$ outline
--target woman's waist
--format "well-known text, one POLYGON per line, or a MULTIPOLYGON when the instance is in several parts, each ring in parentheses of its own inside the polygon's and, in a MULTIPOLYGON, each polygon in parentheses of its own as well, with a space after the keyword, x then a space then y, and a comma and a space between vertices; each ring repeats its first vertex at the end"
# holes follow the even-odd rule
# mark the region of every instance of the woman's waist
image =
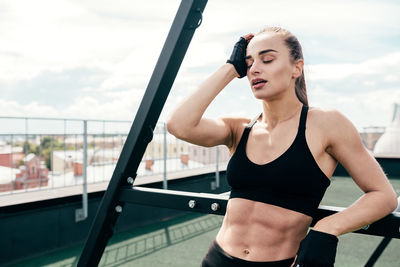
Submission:
POLYGON ((222 226, 216 237, 216 241, 225 252, 230 255, 239 258, 249 261, 273 261, 291 258, 295 256, 298 249, 301 238, 276 231, 266 231, 253 226, 251 230, 244 230, 243 227, 230 226, 222 225, 222 226))
POLYGON ((307 233, 308 225, 300 225, 296 227, 286 227, 282 221, 281 225, 275 224, 276 225, 269 224, 267 225, 256 222, 240 223, 233 222, 228 219, 223 221, 223 223, 219 231, 218 236, 229 241, 230 244, 240 247, 244 246, 254 248, 264 249, 271 246, 277 247, 278 246, 297 246, 307 233))
POLYGON ((221 241, 216 238, 213 243, 212 246, 221 253, 227 257, 237 262, 237 261, 241 262, 243 266, 248 266, 249 262, 253 266, 291 266, 295 258, 295 254, 291 253, 287 254, 280 252, 280 254, 269 255, 263 251, 258 252, 253 249, 235 252, 234 250, 230 251, 224 245, 225 249, 220 245, 221 241), (262 265, 256 265, 252 263, 259 263, 262 265), (284 256, 286 255, 290 255, 293 254, 292 256, 284 256))
POLYGON ((292 257, 297 251, 300 241, 305 237, 312 218, 303 214, 275 206, 243 199, 230 199, 227 208, 223 223, 216 238, 217 242, 230 254, 237 257, 252 261, 269 261, 283 259, 292 257), (245 253, 247 250, 249 254, 245 253))

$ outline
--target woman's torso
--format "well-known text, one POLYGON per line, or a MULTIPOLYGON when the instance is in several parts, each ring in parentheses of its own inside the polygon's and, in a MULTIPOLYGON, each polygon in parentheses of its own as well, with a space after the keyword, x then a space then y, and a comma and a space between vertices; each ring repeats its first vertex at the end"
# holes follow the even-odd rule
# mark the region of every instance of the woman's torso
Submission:
MULTIPOLYGON (((309 215, 275 205, 241 198, 233 198, 229 200, 224 220, 216 240, 223 249, 233 256, 252 261, 271 261, 284 259, 292 257, 296 254, 299 243, 305 236, 312 219, 309 215)), ((257 122, 250 131, 244 149, 246 158, 256 165, 266 165, 282 157, 293 144, 298 135, 300 117, 300 113, 292 119, 281 123, 271 131, 267 131, 265 127, 261 122, 257 122)), ((312 109, 307 114, 305 137, 308 147, 317 166, 327 180, 331 176, 336 166, 336 162, 326 151, 327 141, 319 123, 323 116, 321 111, 312 109)), ((237 134, 235 140, 236 148, 247 124, 241 124, 237 129, 237 134)))

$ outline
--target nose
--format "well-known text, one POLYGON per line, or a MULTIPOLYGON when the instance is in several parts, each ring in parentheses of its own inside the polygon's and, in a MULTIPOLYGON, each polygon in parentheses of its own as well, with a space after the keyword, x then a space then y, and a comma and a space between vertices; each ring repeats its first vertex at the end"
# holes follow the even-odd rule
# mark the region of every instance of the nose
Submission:
POLYGON ((254 60, 251 66, 248 71, 251 73, 249 74, 254 74, 252 75, 260 73, 259 63, 258 60, 254 60))

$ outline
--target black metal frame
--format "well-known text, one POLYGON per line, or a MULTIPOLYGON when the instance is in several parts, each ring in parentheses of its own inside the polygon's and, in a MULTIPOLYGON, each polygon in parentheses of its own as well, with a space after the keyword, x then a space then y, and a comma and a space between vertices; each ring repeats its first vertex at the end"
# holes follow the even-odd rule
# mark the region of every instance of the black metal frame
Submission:
MULTIPOLYGON (((218 194, 199 193, 160 189, 140 187, 122 187, 118 199, 119 201, 145 205, 160 207, 218 215, 224 215, 229 197, 229 193, 217 195, 218 194)), ((400 238, 400 233, 399 229, 400 221, 400 212, 393 212, 393 213, 365 227, 353 232, 357 233, 378 236, 383 236, 389 238, 400 238)), ((342 207, 320 205, 314 216, 311 225, 312 226, 321 219, 346 209, 342 207)))
MULTIPOLYGON (((129 133, 106 192, 101 202, 77 266, 97 266, 100 260, 108 241, 113 234, 113 228, 126 202, 141 204, 220 215, 225 215, 228 198, 226 194, 218 195, 146 188, 131 187, 135 180, 137 169, 148 144, 152 139, 155 126, 196 28, 201 24, 202 16, 207 0, 182 0, 151 78, 129 133)), ((394 213, 356 232, 358 233, 382 236, 386 238, 400 238, 399 228, 400 224, 400 214, 394 213)), ((316 215, 313 219, 312 225, 322 218, 343 210, 344 208, 325 206, 320 206, 316 215)), ((380 254, 375 253, 377 258, 380 254)))
POLYGON ((153 131, 186 52, 195 31, 200 24, 202 19, 202 13, 208 0, 183 0, 180 5, 164 45, 133 123, 114 171, 106 192, 99 207, 79 261, 77 266, 97 266, 100 260, 106 245, 113 233, 113 229, 119 214, 122 210, 124 203, 116 200, 121 186, 125 186, 133 183, 136 177, 136 172, 148 144, 152 139, 153 131))

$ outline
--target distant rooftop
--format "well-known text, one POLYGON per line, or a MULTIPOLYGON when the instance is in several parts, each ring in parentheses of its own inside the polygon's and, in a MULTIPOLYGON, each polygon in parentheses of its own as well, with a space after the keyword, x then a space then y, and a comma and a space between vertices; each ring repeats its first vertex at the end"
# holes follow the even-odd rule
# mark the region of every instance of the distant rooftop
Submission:
POLYGON ((393 109, 392 116, 390 124, 386 128, 384 134, 380 137, 375 146, 374 151, 374 156, 391 157, 400 157, 400 103, 393 103, 393 109))

